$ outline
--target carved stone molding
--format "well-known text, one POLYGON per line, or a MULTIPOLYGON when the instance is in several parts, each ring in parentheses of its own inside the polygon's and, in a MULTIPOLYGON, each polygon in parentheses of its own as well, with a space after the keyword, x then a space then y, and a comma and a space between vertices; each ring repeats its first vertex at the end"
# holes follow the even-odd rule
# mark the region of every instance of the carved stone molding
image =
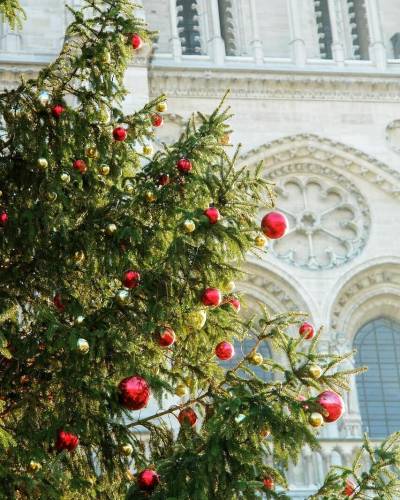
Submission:
POLYGON ((400 120, 395 120, 393 121, 387 125, 386 130, 386 140, 389 146, 395 151, 399 153, 400 153, 400 120))
POLYGON ((245 99, 310 100, 377 102, 400 102, 400 79, 396 76, 369 76, 361 74, 356 76, 341 74, 294 74, 293 70, 284 71, 246 68, 219 69, 209 68, 190 68, 163 66, 155 58, 150 71, 150 93, 153 97, 164 92, 171 97, 201 97, 220 98, 228 87, 231 91, 231 97, 245 99))

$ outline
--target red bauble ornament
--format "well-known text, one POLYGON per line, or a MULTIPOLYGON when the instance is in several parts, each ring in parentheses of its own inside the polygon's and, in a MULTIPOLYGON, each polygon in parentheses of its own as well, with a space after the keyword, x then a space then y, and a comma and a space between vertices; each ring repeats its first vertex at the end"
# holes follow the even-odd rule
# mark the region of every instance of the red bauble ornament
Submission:
POLYGON ((274 488, 274 482, 273 478, 269 477, 265 477, 263 480, 263 484, 265 489, 268 490, 273 490, 274 488))
POLYGON ((168 174, 161 174, 158 179, 158 185, 163 186, 164 186, 170 183, 170 178, 168 174))
POLYGON ((288 229, 288 221, 285 215, 279 212, 274 211, 269 213, 264 216, 261 222, 261 227, 263 232, 268 238, 273 239, 278 239, 284 236, 288 229))
POLYGON ((350 497, 354 495, 356 491, 356 486, 354 483, 351 479, 346 479, 345 487, 343 491, 343 494, 348 497, 350 497))
POLYGON ((138 486, 142 491, 146 491, 150 492, 153 491, 160 481, 160 478, 156 471, 150 469, 146 469, 139 473, 137 480, 138 486))
POLYGON ((131 41, 131 42, 133 49, 137 50, 138 49, 142 46, 142 41, 141 37, 137 34, 133 34, 131 41))
POLYGON ((192 170, 193 166, 190 160, 186 158, 183 157, 178 160, 176 164, 178 170, 183 174, 188 173, 192 170))
POLYGON ((229 342, 225 341, 222 341, 216 346, 215 351, 216 356, 221 360, 228 360, 232 359, 235 354, 234 346, 229 342))
POLYGON ((160 114, 156 113, 155 113, 151 115, 151 122, 154 128, 155 127, 159 127, 163 125, 163 118, 160 114))
POLYGON ((3 211, 0 214, 0 224, 1 226, 5 226, 8 221, 8 216, 7 212, 3 211))
POLYGON ((168 347, 174 344, 175 340, 175 333, 171 328, 167 327, 166 327, 162 329, 161 329, 158 335, 158 342, 161 347, 168 347))
POLYGON ((316 398, 316 402, 326 410, 327 416, 322 412, 325 422, 333 422, 341 418, 344 412, 344 403, 340 395, 332 391, 328 390, 323 392, 316 398))
POLYGON ((202 295, 202 301, 203 305, 208 306, 218 306, 221 304, 222 300, 221 292, 216 288, 208 288, 206 289, 205 289, 202 295))
POLYGON ((299 328, 299 334, 306 339, 309 340, 313 338, 315 334, 314 326, 311 324, 307 322, 304 322, 299 328))
POLYGON ((71 451, 71 452, 75 450, 79 443, 79 438, 75 434, 68 432, 63 431, 65 430, 60 429, 58 432, 55 446, 58 451, 61 451, 66 450, 71 451))
POLYGON ((84 173, 87 171, 87 166, 85 161, 80 159, 76 160, 75 160, 73 164, 73 168, 83 174, 84 173))
POLYGON ((124 272, 122 280, 123 284, 126 288, 134 288, 138 287, 140 282, 141 276, 139 272, 131 270, 128 270, 124 272))
POLYGON ((143 408, 147 406, 150 396, 150 389, 148 384, 145 379, 139 376, 132 376, 124 379, 120 382, 118 386, 119 390, 120 402, 124 407, 130 410, 138 410, 143 408))
POLYGON ((117 141, 119 142, 124 141, 127 137, 127 132, 125 128, 121 127, 116 127, 113 131, 113 138, 117 141))
POLYGON ((64 312, 65 308, 65 306, 62 301, 62 298, 60 293, 56 293, 53 299, 53 302, 55 306, 60 312, 64 312))
POLYGON ((178 419, 181 425, 184 423, 188 424, 193 427, 196 424, 197 420, 197 416, 195 412, 192 408, 186 408, 182 410, 181 410, 178 416, 178 419))
POLYGON ((230 299, 229 300, 229 304, 234 308, 236 312, 239 312, 241 307, 240 301, 236 298, 232 298, 230 299))
POLYGON ((59 104, 52 107, 51 112, 54 118, 59 119, 64 111, 65 111, 65 108, 61 105, 59 104))
POLYGON ((204 210, 203 214, 207 217, 210 223, 211 224, 215 224, 222 218, 218 209, 214 207, 210 207, 205 210, 204 210))

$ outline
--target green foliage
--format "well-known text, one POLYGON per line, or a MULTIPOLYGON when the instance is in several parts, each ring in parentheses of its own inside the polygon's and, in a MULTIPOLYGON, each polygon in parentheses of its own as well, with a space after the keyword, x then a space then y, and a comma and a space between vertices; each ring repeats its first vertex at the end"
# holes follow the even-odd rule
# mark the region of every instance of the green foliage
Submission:
POLYGON ((16 27, 21 28, 21 18, 25 20, 25 15, 23 9, 22 9, 18 0, 0 0, 0 20, 9 24, 12 29, 15 29, 16 27))

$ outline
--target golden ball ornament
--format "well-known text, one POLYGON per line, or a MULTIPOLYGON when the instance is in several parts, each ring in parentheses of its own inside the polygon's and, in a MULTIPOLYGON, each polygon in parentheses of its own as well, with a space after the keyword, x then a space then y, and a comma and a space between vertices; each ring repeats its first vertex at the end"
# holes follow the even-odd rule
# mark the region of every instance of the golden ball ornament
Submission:
POLYGON ((96 147, 94 146, 90 146, 86 148, 85 153, 88 158, 95 159, 99 157, 99 153, 96 147))
POLYGON ((251 364, 258 366, 262 364, 264 360, 263 356, 258 352, 256 352, 249 356, 249 360, 251 364))
POLYGON ((117 230, 117 228, 116 224, 112 223, 111 223, 106 226, 106 234, 109 236, 113 235, 117 230))
POLYGON ((323 370, 322 369, 319 365, 315 364, 313 364, 308 367, 308 372, 311 377, 316 380, 320 378, 322 374, 323 370))
POLYGON ((145 194, 145 198, 147 202, 152 203, 154 203, 156 201, 157 197, 152 191, 147 191, 145 194))
POLYGON ((109 110, 105 107, 101 107, 98 113, 98 118, 100 122, 105 123, 109 123, 111 119, 111 115, 109 110))
POLYGON ((105 50, 102 55, 101 60, 102 63, 105 64, 110 64, 111 62, 111 55, 109 51, 107 50, 105 50))
POLYGON ((49 202, 53 202, 56 201, 57 197, 57 193, 55 192, 47 192, 46 194, 46 198, 49 202))
POLYGON ((127 443, 121 447, 122 453, 126 456, 130 456, 133 452, 133 448, 131 444, 127 443))
POLYGON ((128 193, 132 193, 134 190, 134 186, 131 181, 127 180, 124 186, 125 191, 128 193))
POLYGON ((190 312, 188 317, 190 326, 195 330, 199 330, 203 328, 206 322, 207 318, 207 314, 205 310, 201 309, 190 312))
POLYGON ((129 299, 129 293, 127 290, 121 289, 117 291, 115 298, 119 305, 125 305, 128 303, 129 299))
POLYGON ((229 134, 225 134, 220 138, 219 142, 220 144, 225 146, 230 144, 230 136, 229 134))
POLYGON ((196 228, 194 221, 188 219, 184 221, 183 226, 185 230, 185 232, 190 233, 194 232, 196 228))
POLYGON ((61 173, 60 177, 61 181, 65 184, 68 184, 70 181, 70 175, 66 172, 62 172, 64 173, 61 173))
POLYGON ((99 174, 103 176, 105 176, 109 175, 110 171, 110 167, 107 165, 104 164, 99 167, 99 174))
POLYGON ((45 158, 39 158, 36 163, 38 168, 41 170, 46 170, 48 167, 48 160, 45 158))
POLYGON ((309 417, 309 421, 310 425, 316 428, 320 427, 322 426, 324 422, 324 418, 323 417, 320 413, 316 412, 313 412, 309 417))
POLYGON ((81 250, 75 252, 73 257, 76 264, 79 265, 83 264, 83 261, 84 263, 86 257, 84 252, 81 250))
POLYGON ((223 292, 227 293, 231 293, 235 290, 236 286, 236 285, 234 281, 230 281, 225 283, 224 283, 222 287, 221 287, 223 292))
POLYGON ((144 145, 143 148, 143 154, 147 156, 149 156, 153 154, 153 147, 149 145, 144 145))
POLYGON ((40 463, 33 460, 31 460, 29 464, 29 470, 32 472, 37 472, 42 469, 42 465, 40 463))
POLYGON ((90 348, 87 340, 82 338, 79 338, 77 342, 77 347, 78 351, 82 354, 86 354, 88 353, 90 348))
POLYGON ((257 235, 255 239, 255 245, 259 248, 263 248, 267 246, 268 241, 266 237, 262 235, 257 235))
POLYGON ((185 385, 181 384, 180 384, 176 387, 175 392, 175 394, 179 397, 184 397, 187 393, 187 389, 185 385))
POLYGON ((167 103, 164 101, 157 104, 156 107, 157 112, 166 112, 168 108, 167 103))

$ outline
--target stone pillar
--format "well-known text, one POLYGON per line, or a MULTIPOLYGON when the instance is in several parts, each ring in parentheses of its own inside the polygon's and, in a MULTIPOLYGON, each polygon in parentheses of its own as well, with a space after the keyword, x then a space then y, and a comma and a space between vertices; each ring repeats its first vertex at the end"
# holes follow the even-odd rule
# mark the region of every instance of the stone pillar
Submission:
POLYGON ((262 43, 259 36, 258 22, 257 18, 256 5, 255 0, 250 0, 251 23, 252 25, 252 37, 251 44, 252 46, 254 59, 256 64, 262 64, 264 59, 262 43))
POLYGON ((380 17, 378 2, 378 0, 366 0, 366 9, 370 35, 370 57, 377 67, 378 69, 385 70, 387 63, 387 56, 384 41, 384 37, 380 17))
POLYGON ((340 66, 344 65, 345 56, 345 52, 343 42, 343 31, 341 28, 341 20, 338 14, 339 14, 338 8, 340 8, 337 2, 339 0, 328 0, 329 13, 331 22, 332 42, 332 50, 333 58, 340 66))
POLYGON ((221 65, 224 63, 225 55, 225 45, 221 35, 220 22, 219 9, 218 4, 218 0, 209 0, 210 11, 211 25, 211 36, 209 41, 210 47, 210 52, 213 57, 214 63, 221 65))
POLYGON ((170 40, 172 54, 175 61, 180 61, 182 56, 182 52, 181 41, 179 37, 177 25, 177 17, 176 0, 169 0, 169 8, 170 20, 171 36, 170 40))
POLYGON ((291 37, 290 45, 292 46, 292 51, 293 59, 294 63, 298 66, 305 66, 307 57, 306 52, 305 42, 302 33, 302 28, 301 23, 302 19, 302 15, 301 0, 288 0, 288 4, 289 21, 291 37))

